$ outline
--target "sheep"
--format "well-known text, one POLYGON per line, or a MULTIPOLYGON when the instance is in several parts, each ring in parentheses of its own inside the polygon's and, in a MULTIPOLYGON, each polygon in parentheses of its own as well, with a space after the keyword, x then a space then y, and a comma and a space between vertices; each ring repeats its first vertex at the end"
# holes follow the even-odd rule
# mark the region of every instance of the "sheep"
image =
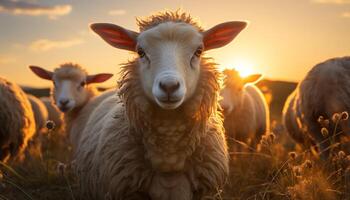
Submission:
MULTIPOLYGON (((303 80, 298 85, 294 92, 288 98, 284 106, 283 113, 283 122, 290 136, 298 143, 307 148, 317 146, 322 159, 326 159, 330 152, 331 138, 335 142, 339 142, 342 137, 349 137, 350 132, 349 129, 349 120, 341 120, 335 119, 331 120, 334 113, 350 112, 350 57, 343 57, 330 59, 318 64, 311 69, 303 80), (328 130, 321 131, 322 128, 327 128, 328 130), (337 134, 335 136, 332 134, 334 130, 337 134)), ((345 119, 347 118, 347 113, 345 113, 345 119)))
POLYGON ((219 72, 216 65, 209 59, 201 56, 204 51, 224 46, 233 40, 238 33, 246 27, 246 22, 225 22, 205 31, 187 13, 171 12, 163 12, 142 20, 138 20, 140 34, 113 24, 100 23, 92 24, 91 28, 108 43, 114 47, 138 53, 138 56, 122 66, 118 92, 120 99, 114 96, 107 98, 93 111, 83 132, 76 155, 75 155, 81 199, 142 199, 167 200, 176 199, 180 200, 197 199, 213 196, 219 192, 226 180, 228 173, 228 155, 222 122, 222 115, 218 112, 219 72))
POLYGON ((269 111, 268 106, 264 97, 260 90, 253 84, 258 82, 262 78, 262 74, 255 74, 242 78, 236 70, 232 69, 227 69, 223 72, 225 76, 224 83, 221 93, 220 105, 224 113, 224 125, 227 137, 243 142, 250 146, 255 147, 260 140, 262 135, 269 131, 269 111))
POLYGON ((34 114, 36 126, 36 132, 38 133, 42 131, 42 130, 45 126, 48 119, 48 111, 46 108, 46 107, 42 101, 33 95, 27 94, 27 96, 31 104, 32 109, 34 114))
POLYGON ((34 115, 28 98, 21 88, 17 85, 5 79, 0 77, 0 144, 0 160, 4 162, 10 161, 8 159, 22 161, 24 157, 23 153, 26 147, 28 142, 32 137, 36 131, 36 127, 34 115))
POLYGON ((95 87, 90 84, 95 83, 101 83, 111 78, 114 74, 104 73, 93 75, 88 75, 86 71, 80 65, 69 63, 64 63, 57 68, 52 72, 37 66, 30 66, 30 68, 34 74, 43 79, 49 80, 53 82, 54 86, 52 93, 52 97, 57 106, 64 114, 64 119, 69 138, 74 152, 80 138, 81 129, 83 129, 91 111, 107 96, 114 94, 114 91, 108 91, 103 94, 99 95, 99 93, 95 87))
POLYGON ((55 129, 60 131, 64 124, 63 121, 63 114, 57 107, 53 102, 50 97, 41 97, 40 99, 44 104, 45 105, 48 112, 48 120, 50 120, 54 122, 55 124, 55 129))

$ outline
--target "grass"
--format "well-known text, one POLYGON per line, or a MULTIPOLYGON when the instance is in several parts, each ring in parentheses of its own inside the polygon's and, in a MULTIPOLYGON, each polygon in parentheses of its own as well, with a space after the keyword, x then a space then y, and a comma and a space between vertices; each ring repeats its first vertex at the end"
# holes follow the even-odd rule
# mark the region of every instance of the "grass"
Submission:
MULTIPOLYGON (((296 145, 281 126, 279 119, 284 101, 289 92, 283 91, 283 94, 272 90, 272 111, 272 128, 273 134, 268 134, 263 137, 256 148, 230 138, 228 142, 230 146, 241 146, 240 151, 230 150, 230 174, 226 185, 223 191, 218 191, 215 199, 232 200, 314 200, 350 200, 350 155, 338 150, 337 142, 333 141, 332 155, 325 161, 321 161, 318 155, 311 151, 306 151, 296 145)), ((30 148, 31 157, 19 165, 14 163, 6 165, 0 162, 0 200, 66 200, 73 200, 78 199, 76 193, 77 187, 75 178, 71 170, 70 157, 70 149, 62 138, 64 134, 58 131, 51 131, 42 135, 42 152, 35 148, 30 148)), ((338 134, 331 129, 323 134, 338 134)), ((281 92, 284 87, 274 86, 281 92)), ((288 90, 291 89, 295 85, 291 85, 288 90)))

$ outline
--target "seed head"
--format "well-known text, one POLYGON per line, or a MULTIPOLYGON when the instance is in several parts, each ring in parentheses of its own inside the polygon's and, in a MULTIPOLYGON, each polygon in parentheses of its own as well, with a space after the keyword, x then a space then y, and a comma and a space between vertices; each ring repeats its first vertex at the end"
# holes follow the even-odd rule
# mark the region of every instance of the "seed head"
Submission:
POLYGON ((52 130, 55 129, 55 125, 56 126, 54 122, 55 121, 49 120, 46 122, 46 127, 48 130, 52 130))
POLYGON ((297 156, 296 152, 289 152, 289 157, 293 160, 295 160, 297 156))
POLYGON ((339 121, 341 118, 341 114, 337 113, 334 113, 332 117, 332 121, 335 123, 339 121))
POLYGON ((322 133, 323 137, 327 138, 325 137, 328 137, 329 133, 328 129, 324 127, 322 128, 321 129, 321 135, 322 133))
POLYGON ((341 113, 341 120, 345 121, 348 120, 349 116, 348 112, 345 111, 341 113))

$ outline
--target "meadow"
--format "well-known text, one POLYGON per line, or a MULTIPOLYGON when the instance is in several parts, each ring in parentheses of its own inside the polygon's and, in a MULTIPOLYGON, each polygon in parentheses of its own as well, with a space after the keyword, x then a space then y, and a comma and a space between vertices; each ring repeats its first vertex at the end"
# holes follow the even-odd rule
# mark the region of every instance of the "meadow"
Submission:
MULTIPOLYGON (((315 152, 307 151, 296 145, 286 132, 281 124, 281 116, 282 108, 286 98, 296 87, 296 83, 279 81, 263 80, 257 85, 263 91, 270 106, 271 118, 271 133, 263 136, 257 148, 253 148, 229 138, 227 140, 230 147, 230 175, 224 191, 218 191, 217 196, 208 198, 240 200, 253 199, 302 199, 309 200, 350 199, 350 155, 346 155, 343 151, 336 152, 325 162, 320 160, 315 152), (237 151, 233 149, 241 149, 237 151)), ((43 135, 42 151, 31 149, 32 156, 21 165, 1 165, 0 199, 56 200, 61 199, 78 199, 77 193, 78 187, 72 171, 73 163, 69 163, 70 148, 66 141, 62 141, 60 134, 64 134, 61 130, 47 129, 47 133, 43 135)), ((39 97, 49 95, 49 89, 24 88, 25 91, 39 97)), ((47 128, 52 128, 50 123, 47 128)))

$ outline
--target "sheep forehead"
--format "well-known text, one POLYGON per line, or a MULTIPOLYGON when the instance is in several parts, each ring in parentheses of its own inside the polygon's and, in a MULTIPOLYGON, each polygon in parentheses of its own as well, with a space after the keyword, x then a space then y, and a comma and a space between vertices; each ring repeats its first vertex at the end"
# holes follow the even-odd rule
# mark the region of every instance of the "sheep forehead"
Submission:
POLYGON ((166 22, 158 25, 141 33, 138 39, 138 43, 145 48, 153 46, 154 44, 158 44, 165 41, 171 41, 184 44, 188 46, 194 45, 198 45, 202 43, 202 35, 196 28, 189 24, 183 23, 170 22, 166 22))
POLYGON ((55 69, 54 74, 54 79, 57 80, 67 80, 76 81, 80 81, 85 79, 87 75, 85 71, 77 67, 62 67, 55 69))

